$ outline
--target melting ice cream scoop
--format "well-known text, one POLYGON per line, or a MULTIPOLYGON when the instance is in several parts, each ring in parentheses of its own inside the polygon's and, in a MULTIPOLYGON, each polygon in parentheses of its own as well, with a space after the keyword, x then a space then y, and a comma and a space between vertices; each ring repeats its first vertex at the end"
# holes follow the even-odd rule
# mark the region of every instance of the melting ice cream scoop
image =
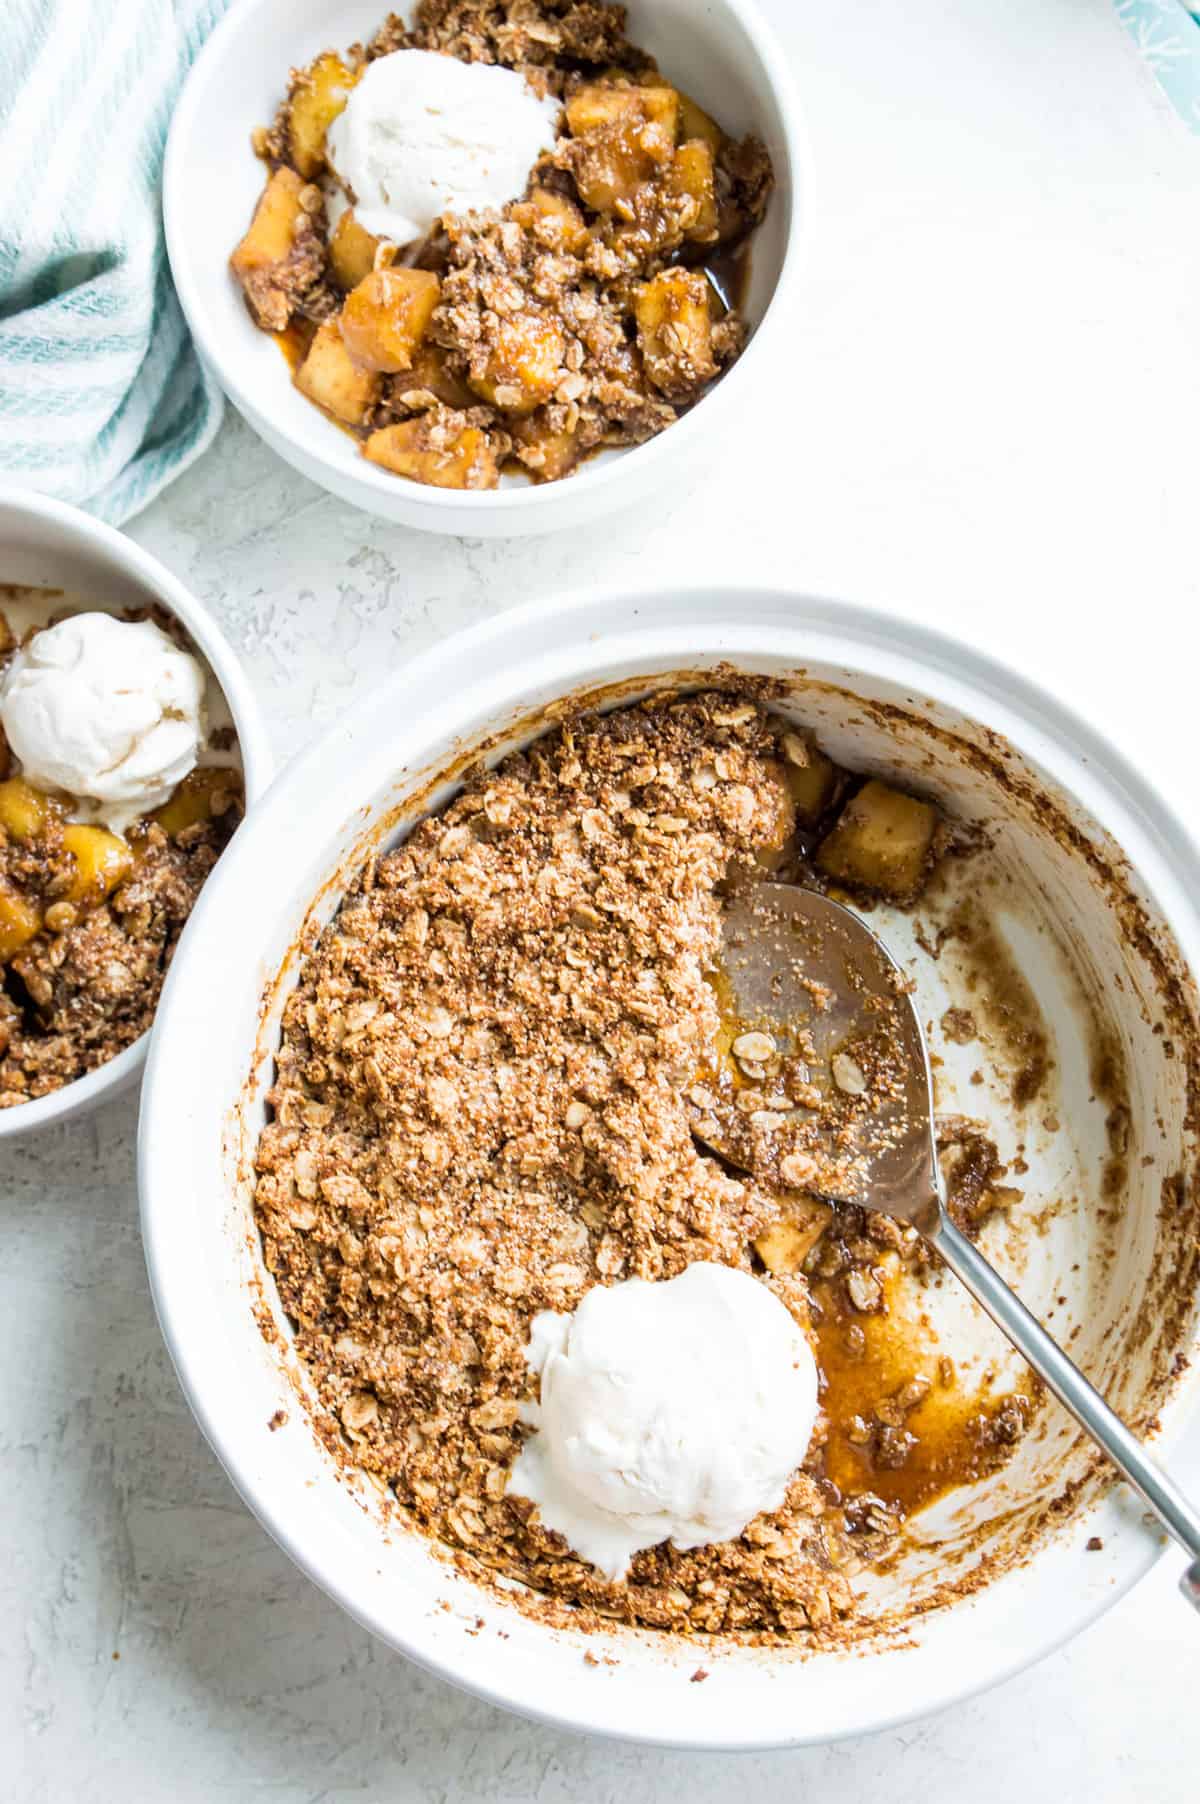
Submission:
POLYGON ((748 1274, 722 1265, 699 1262, 669 1282, 628 1281, 591 1290, 571 1316, 546 1311, 535 1318, 527 1357, 541 1378, 541 1401, 527 1412, 535 1430, 515 1463, 509 1489, 538 1503, 542 1521, 612 1580, 623 1576, 635 1552, 668 1540, 681 1549, 732 1539, 758 1514, 778 1507, 808 1448, 818 1412, 816 1365, 808 1343, 789 1312, 766 1285, 748 1274))
POLYGON ((424 236, 442 214, 500 207, 521 195, 538 155, 553 143, 559 103, 538 97, 516 71, 410 48, 376 58, 367 67, 328 133, 329 158, 339 179, 353 193, 356 219, 367 231, 402 246, 424 236))
POLYGON ((164 803, 196 763, 201 737, 205 678, 200 663, 151 621, 128 622, 97 612, 74 615, 37 633, 12 657, 0 686, 0 721, 24 777, 36 788, 64 791, 90 807, 87 811, 121 833, 135 819, 164 803))

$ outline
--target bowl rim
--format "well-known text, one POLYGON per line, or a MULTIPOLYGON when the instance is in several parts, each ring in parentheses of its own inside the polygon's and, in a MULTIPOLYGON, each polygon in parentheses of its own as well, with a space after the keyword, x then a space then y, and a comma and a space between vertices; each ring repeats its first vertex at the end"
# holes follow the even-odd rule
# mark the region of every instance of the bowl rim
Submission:
MULTIPOLYGON (((923 1621, 938 1682, 830 1728, 787 1718, 782 1695, 769 1731, 740 1732, 715 1710, 629 1724, 612 1688, 565 1688, 551 1703, 536 1697, 496 1659, 483 1670, 469 1652, 448 1653, 419 1618, 406 1617, 297 1526, 292 1489, 270 1498, 272 1479, 238 1431, 185 1337, 190 1267, 171 1247, 179 1222, 173 1158, 170 1014, 191 979, 186 958, 171 971, 163 1005, 164 1030, 153 1045, 145 1076, 138 1150, 138 1175, 144 1248, 160 1325, 189 1404, 239 1494, 293 1560, 358 1622, 424 1668, 490 1702, 543 1722, 643 1744, 724 1751, 798 1745, 893 1727, 971 1696, 1025 1668, 1088 1626, 1148 1572, 1165 1546, 1115 1488, 1039 1552, 1035 1565, 1050 1555, 1075 1561, 1100 1512, 1110 1553, 1101 1582, 1088 1588, 1070 1575, 1065 1608, 1049 1611, 1015 1593, 1029 1567, 999 1577, 979 1595, 923 1621), (971 1656, 938 1661, 936 1616, 945 1621, 971 1617, 975 1625, 971 1656), (1018 1631, 1014 1598, 1023 1611, 1018 1631)), ((1087 767, 1099 767, 1104 797, 1138 837, 1142 856, 1133 859, 1193 971, 1200 970, 1200 846, 1167 801, 1093 726, 1026 675, 951 635, 906 623, 882 611, 732 583, 669 591, 676 637, 705 605, 721 619, 703 639, 703 656, 776 655, 783 620, 795 637, 813 636, 809 656, 826 661, 852 652, 873 675, 918 668, 932 692, 958 706, 957 686, 1016 743, 1049 743, 1059 758, 1051 778, 1073 793, 1094 781, 1087 767), (1172 900, 1162 902, 1160 879, 1172 900)), ((641 632, 648 672, 667 653, 659 627, 665 595, 603 587, 563 600, 554 596, 505 612, 438 643, 376 687, 363 704, 362 732, 387 734, 404 696, 434 696, 498 642, 520 638, 536 652, 539 627, 567 630, 574 656, 628 649, 641 632), (609 631, 576 624, 598 610, 619 623, 609 631)), ((336 724, 295 761, 256 814, 286 821, 295 796, 313 793, 331 754, 345 764, 352 739, 334 754, 336 724)), ((251 837, 215 878, 196 908, 211 910, 254 869, 251 837)), ((1198 1403, 1195 1384, 1168 1400, 1154 1445, 1177 1444, 1198 1403)), ((344 814, 344 794, 327 801, 329 837, 344 814)), ((689 654, 673 641, 670 648, 686 669, 689 654)), ((565 684, 587 684, 589 667, 565 684)), ((246 1046, 242 1069, 249 1072, 254 1050, 246 1046)), ((517 669, 510 642, 507 670, 517 669)))
MULTIPOLYGON (((260 707, 234 650, 209 611, 164 564, 116 528, 72 504, 6 483, 0 483, 0 509, 22 512, 29 520, 68 529, 80 535, 89 548, 144 584, 182 625, 203 653, 230 708, 240 748, 248 807, 267 787, 273 774, 273 759, 260 707)), ((0 1143, 85 1112, 133 1082, 145 1061, 154 1024, 112 1059, 44 1096, 0 1111, 0 1143)))
POLYGON ((243 0, 217 23, 191 67, 176 100, 168 131, 162 178, 162 208, 170 273, 187 325, 205 364, 248 423, 300 472, 343 497, 350 486, 381 502, 395 498, 398 484, 407 505, 427 511, 435 528, 437 515, 447 515, 446 531, 469 531, 450 517, 465 506, 490 519, 520 522, 561 502, 561 490, 585 483, 590 494, 650 477, 650 466, 667 455, 682 456, 699 441, 698 415, 714 425, 712 402, 737 403, 745 384, 737 372, 762 366, 761 339, 774 346, 802 265, 801 245, 812 238, 815 219, 812 152, 788 58, 755 0, 718 0, 743 27, 759 59, 779 113, 791 168, 790 197, 780 273, 764 314, 735 363, 673 426, 605 463, 589 463, 570 481, 477 491, 444 490, 404 480, 358 457, 346 459, 328 450, 322 436, 301 439, 276 417, 272 394, 259 394, 232 372, 221 332, 210 332, 201 284, 194 280, 186 245, 186 207, 182 204, 183 166, 195 134, 204 83, 234 47, 238 34, 252 29, 256 15, 280 0, 243 0))

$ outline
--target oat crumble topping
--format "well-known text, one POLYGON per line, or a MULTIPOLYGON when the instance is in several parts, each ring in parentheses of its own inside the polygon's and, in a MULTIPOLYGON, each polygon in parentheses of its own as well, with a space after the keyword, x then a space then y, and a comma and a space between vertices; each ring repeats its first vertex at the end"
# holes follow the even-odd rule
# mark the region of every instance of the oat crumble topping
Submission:
MULTIPOLYGON (((664 699, 573 722, 472 780, 454 802, 368 866, 311 951, 285 1013, 270 1115, 258 1146, 256 1208, 265 1254, 332 1431, 346 1438, 354 1462, 384 1481, 427 1534, 546 1594, 624 1620, 685 1631, 821 1631, 852 1608, 848 1574, 894 1542, 900 1515, 869 1488, 843 1496, 822 1471, 821 1430, 780 1511, 757 1518, 737 1541, 681 1553, 666 1545, 638 1554, 626 1580, 609 1584, 506 1490, 530 1379, 524 1354, 534 1314, 572 1310, 595 1283, 670 1278, 698 1259, 754 1270, 809 1333, 822 1316, 852 1362, 865 1344, 864 1326, 881 1307, 888 1266, 923 1258, 912 1234, 861 1208, 838 1210, 733 1171, 697 1143, 690 1090, 722 1027, 712 981, 724 884, 777 853, 792 813, 781 722, 747 699, 716 693, 664 699)), ((923 1379, 886 1398, 860 1428, 883 1469, 910 1456, 909 1419, 931 1389, 923 1379)))

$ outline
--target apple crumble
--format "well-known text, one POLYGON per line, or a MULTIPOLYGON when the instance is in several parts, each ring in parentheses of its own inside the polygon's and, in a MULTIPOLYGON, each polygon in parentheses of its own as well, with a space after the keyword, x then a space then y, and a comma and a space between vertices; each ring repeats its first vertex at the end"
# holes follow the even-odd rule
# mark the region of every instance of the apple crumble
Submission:
MULTIPOLYGON (((772 183, 770 159, 758 138, 734 139, 625 36, 625 8, 600 0, 422 0, 410 26, 392 14, 369 45, 325 52, 293 75, 277 119, 255 139, 270 172, 251 224, 231 261, 259 327, 284 337, 300 392, 361 439, 364 456, 391 472, 424 483, 460 489, 494 489, 504 471, 547 482, 569 476, 595 448, 639 444, 672 424, 740 353, 748 331, 739 310, 749 239, 765 213, 772 183), (514 72, 547 110, 546 147, 500 204, 440 211, 410 243, 417 222, 404 215, 385 231, 368 229, 355 211, 386 227, 332 159, 331 139, 383 61, 428 51, 485 70, 514 72)), ((400 127, 385 119, 394 157, 417 179, 427 142, 395 148, 400 127)), ((374 180, 377 164, 364 154, 358 183, 374 180)))
MULTIPOLYGON (((328 927, 313 939, 284 1017, 269 1113, 257 1150, 256 1212, 266 1258, 319 1397, 322 1432, 351 1461, 391 1487, 409 1519, 463 1560, 600 1615, 682 1631, 823 1632, 853 1608, 849 1575, 893 1546, 907 1510, 998 1465, 1022 1431, 1032 1399, 964 1403, 949 1435, 933 1393, 952 1390, 953 1370, 880 1372, 869 1348, 926 1255, 913 1232, 862 1207, 831 1207, 811 1196, 802 1074, 778 1074, 763 1036, 731 1029, 713 976, 728 887, 771 875, 891 899, 913 898, 946 847, 950 830, 933 804, 837 768, 807 736, 743 694, 670 696, 570 722, 493 769, 476 769, 452 803, 366 866, 328 927), (681 1551, 668 1542, 637 1553, 625 1578, 611 1581, 573 1551, 509 1485, 536 1385, 525 1354, 537 1313, 573 1311, 594 1286, 673 1278, 700 1261, 740 1269, 770 1288, 814 1346, 825 1389, 818 1432, 779 1509, 756 1517, 737 1539, 681 1551), (698 1130, 728 1076, 747 1122, 784 1135, 769 1174, 713 1156, 698 1130)), ((973 1161, 972 1205, 1004 1171, 973 1161)), ((951 1122, 942 1140, 961 1143, 968 1130, 951 1122)))
MULTIPOLYGON (((187 658, 203 684, 205 674, 166 616, 80 614, 86 604, 60 593, 4 585, 0 591, 0 709, 10 733, 0 732, 0 1108, 11 1108, 51 1092, 111 1060, 150 1027, 168 963, 195 899, 243 811, 232 726, 198 709, 207 738, 195 768, 151 794, 157 804, 141 814, 127 804, 122 812, 48 782, 40 768, 25 768, 10 742, 15 717, 11 710, 17 670, 56 627, 69 621, 149 622, 159 641, 187 658)), ((60 729, 64 758, 91 752, 90 727, 77 704, 78 690, 42 686, 35 692, 33 720, 22 720, 31 741, 44 741, 60 729)), ((73 675, 65 660, 46 662, 32 673, 60 683, 73 675)), ((107 699, 111 716, 126 715, 131 691, 127 686, 119 700, 107 699)), ((167 721, 173 741, 179 737, 179 721, 167 721)), ((71 656, 94 649, 81 643, 70 648, 71 656)))

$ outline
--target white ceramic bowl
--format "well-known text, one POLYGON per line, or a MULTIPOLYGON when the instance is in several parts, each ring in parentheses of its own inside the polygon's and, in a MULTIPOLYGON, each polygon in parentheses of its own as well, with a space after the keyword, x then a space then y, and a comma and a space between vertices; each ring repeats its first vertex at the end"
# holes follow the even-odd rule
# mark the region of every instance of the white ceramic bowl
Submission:
POLYGON ((781 680, 780 707, 813 724, 835 759, 908 778, 970 817, 989 821, 998 860, 1037 915, 1022 955, 1056 1032, 1067 1167, 1031 1136, 1024 1229, 996 1249, 1022 1289, 1129 1417, 1154 1415, 1153 1444, 1174 1450, 1200 1383, 1194 1289, 1196 1192, 1189 1175, 1185 1209, 1164 1193, 1164 1176, 1196 1151, 1183 1119, 1198 1001, 1187 968, 1200 969, 1200 854, 1165 804, 1095 733, 1022 678, 955 642, 865 611, 756 590, 603 596, 510 612, 407 665, 294 765, 259 806, 206 888, 165 989, 144 1087, 139 1168, 145 1246, 161 1323, 191 1406, 243 1497, 300 1565, 362 1623, 424 1665, 493 1701, 566 1726, 646 1741, 724 1749, 805 1743, 870 1730, 932 1710, 1011 1673, 1080 1629, 1150 1567, 1161 1543, 1123 1490, 1101 1495, 1071 1424, 1047 1406, 1002 1473, 958 1498, 943 1524, 930 1512, 895 1573, 866 1587, 867 1616, 929 1602, 933 1586, 988 1552, 1003 1570, 980 1589, 844 1652, 749 1649, 628 1630, 597 1636, 547 1627, 467 1580, 412 1531, 382 1528, 377 1494, 346 1482, 316 1439, 302 1400, 306 1389, 253 1227, 250 1177, 283 1002, 296 976, 301 929, 329 917, 368 847, 399 832, 453 789, 452 770, 482 745, 490 758, 551 724, 566 698, 621 686, 626 695, 725 666, 781 680), (1071 1023, 1070 986, 1051 941, 1057 931, 1091 980, 1131 1071, 1127 1193, 1110 1256, 1100 1257, 1094 1193, 1111 1129, 1071 1023), (1039 1185, 1056 1195, 1077 1178, 1079 1203, 1048 1214, 1034 1205, 1039 1185), (1180 1263, 1186 1295, 1173 1311, 1170 1274, 1180 1263), (1175 1354, 1193 1355, 1190 1374, 1166 1376, 1175 1354), (256 1319, 265 1305, 277 1333, 269 1346, 256 1319), (702 1687, 688 1682, 701 1661, 711 1675, 702 1687))
MULTIPOLYGON (((7 487, 0 488, 0 581, 76 590, 102 600, 136 607, 155 602, 176 617, 205 656, 228 703, 238 735, 248 803, 266 788, 271 772, 271 756, 258 708, 230 645, 202 606, 161 564, 113 528, 66 504, 7 487)), ((55 1092, 0 1113, 0 1141, 85 1112, 128 1087, 141 1073, 149 1035, 143 1035, 115 1058, 55 1092)))
POLYGON ((746 312, 756 332, 736 365, 688 416, 644 446, 595 456, 569 480, 541 486, 506 477, 497 491, 464 494, 416 485, 367 463, 354 439, 327 419, 293 387, 279 347, 253 325, 227 260, 245 230, 262 187, 263 167, 250 152, 250 131, 273 118, 290 66, 304 64, 323 49, 370 38, 390 9, 383 0, 241 0, 213 33, 188 77, 171 124, 164 171, 163 205, 171 267, 183 309, 202 356, 239 410, 274 450, 298 470, 346 501, 405 525, 443 533, 504 537, 576 526, 676 482, 726 447, 748 392, 771 382, 771 361, 786 354, 786 326, 813 201, 803 137, 786 60, 750 0, 631 0, 631 38, 658 57, 664 69, 737 134, 755 129, 770 149, 778 179, 767 217, 756 235, 746 312))

